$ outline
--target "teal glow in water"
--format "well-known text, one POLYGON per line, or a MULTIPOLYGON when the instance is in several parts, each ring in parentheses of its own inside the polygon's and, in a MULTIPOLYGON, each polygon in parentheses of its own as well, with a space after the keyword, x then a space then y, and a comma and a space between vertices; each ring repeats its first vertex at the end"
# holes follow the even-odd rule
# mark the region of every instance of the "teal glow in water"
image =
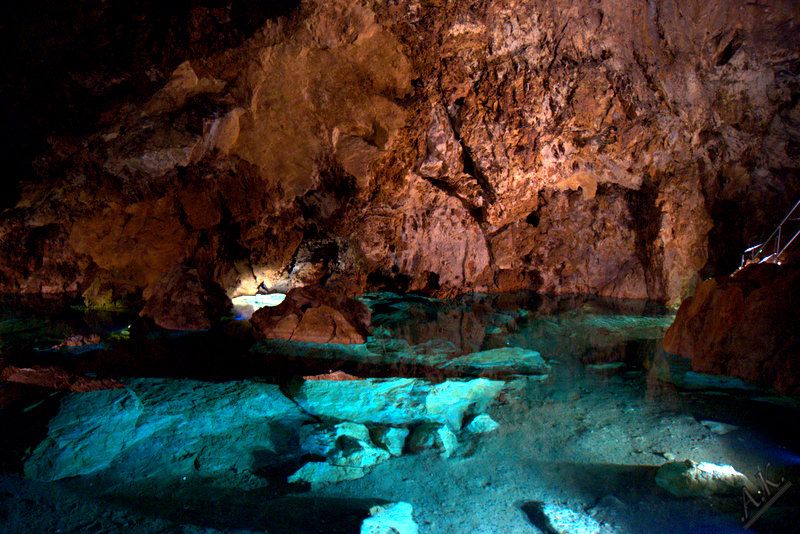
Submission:
MULTIPOLYGON (((765 392, 739 384, 691 373, 686 361, 664 354, 658 345, 673 316, 648 303, 544 299, 528 296, 474 296, 454 302, 376 293, 363 297, 373 310, 374 332, 366 344, 348 346, 282 342, 261 343, 252 347, 233 330, 175 336, 144 330, 135 322, 120 336, 117 326, 101 331, 106 348, 71 358, 71 369, 121 378, 123 389, 70 394, 28 412, 16 423, 24 425, 38 413, 44 422, 24 463, 25 481, 9 473, 0 476, 0 490, 6 487, 7 530, 43 531, 120 528, 145 532, 201 529, 285 532, 353 532, 369 514, 408 527, 409 513, 421 532, 530 532, 534 527, 612 532, 741 532, 741 495, 680 500, 655 485, 655 470, 670 459, 729 465, 752 477, 769 462, 772 474, 800 482, 796 453, 800 440, 789 424, 799 413, 792 399, 764 403, 765 392), (362 379, 337 381, 301 378, 341 370, 362 379), (738 428, 719 435, 701 421, 718 421, 738 428)), ((774 532, 797 521, 798 498, 789 493, 754 528, 774 532)), ((42 348, 25 356, 69 363, 42 338, 42 348)), ((21 328, 5 326, 10 347, 21 328)))

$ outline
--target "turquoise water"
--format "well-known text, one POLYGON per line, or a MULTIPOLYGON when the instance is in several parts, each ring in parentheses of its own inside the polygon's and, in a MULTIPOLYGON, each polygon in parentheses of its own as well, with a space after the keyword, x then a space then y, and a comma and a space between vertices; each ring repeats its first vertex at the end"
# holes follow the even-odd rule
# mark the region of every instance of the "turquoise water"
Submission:
MULTIPOLYGON (((799 517, 800 443, 797 402, 741 383, 692 373, 686 360, 662 352, 659 342, 674 316, 656 304, 575 298, 550 299, 526 294, 466 297, 451 301, 375 293, 363 298, 373 311, 373 334, 366 344, 349 346, 253 341, 247 322, 230 319, 204 333, 168 333, 150 327, 133 316, 96 314, 54 304, 8 302, 0 308, 0 355, 4 364, 23 368, 57 366, 68 375, 117 380, 122 387, 81 393, 60 392, 14 381, 1 383, 2 460, 0 478, 0 529, 4 532, 359 532, 373 505, 403 502, 420 532, 442 533, 571 532, 791 532, 799 517), (757 482, 760 474, 787 490, 763 511, 751 502, 745 512, 742 489, 706 496, 677 497, 655 482, 661 464, 686 460, 730 466, 757 482), (67 335, 85 335, 89 345, 54 349, 67 335), (762 515, 745 530, 744 513, 750 519, 761 510, 762 515), (347 373, 346 380, 324 379, 332 373, 347 373)), ((409 525, 401 516, 394 528, 402 533, 409 525)), ((370 521, 386 526, 384 515, 370 521)))

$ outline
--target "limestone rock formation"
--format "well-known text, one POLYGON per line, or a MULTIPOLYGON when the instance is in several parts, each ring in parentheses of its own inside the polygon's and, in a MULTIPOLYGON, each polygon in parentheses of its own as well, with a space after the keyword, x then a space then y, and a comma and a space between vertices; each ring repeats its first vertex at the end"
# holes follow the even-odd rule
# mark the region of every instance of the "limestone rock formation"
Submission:
POLYGON ((370 313, 368 308, 363 303, 336 293, 330 293, 318 287, 311 286, 291 290, 284 301, 279 306, 262 308, 253 314, 251 321, 257 332, 263 339, 283 339, 301 342, 347 344, 355 344, 364 343, 368 334, 370 313))
POLYGON ((411 504, 404 502, 396 502, 375 506, 370 509, 370 516, 363 521, 360 530, 360 534, 418 534, 419 530, 418 526, 413 518, 413 508, 411 504))
POLYGON ((693 496, 705 496, 735 494, 741 492, 742 488, 750 484, 746 476, 736 471, 733 467, 704 462, 697 463, 690 460, 682 462, 672 462, 662 465, 656 473, 656 481, 659 486, 673 494, 680 497, 693 496))
POLYGON ((95 473, 111 468, 111 476, 125 482, 151 477, 178 477, 198 473, 205 475, 232 470, 248 470, 260 467, 254 464, 258 458, 289 451, 291 433, 285 429, 308 419, 275 385, 248 382, 204 383, 187 380, 136 379, 128 381, 125 388, 72 394, 64 399, 58 414, 50 423, 47 436, 35 449, 25 464, 26 476, 40 480, 52 480, 95 473))
POLYGON ((473 374, 519 374, 546 375, 551 369, 538 352, 518 347, 504 347, 469 354, 452 359, 441 366, 446 369, 452 369, 473 374))
POLYGON ((747 267, 730 277, 722 277, 705 281, 698 288, 695 294, 681 305, 674 323, 666 333, 663 346, 667 351, 690 358, 694 371, 733 376, 764 386, 771 387, 784 394, 800 394, 800 318, 796 310, 796 304, 800 298, 800 268, 792 265, 761 264, 747 267))
MULTIPOLYGON (((181 38, 162 38, 158 61, 148 59, 146 44, 130 42, 132 60, 59 74, 102 98, 84 98, 93 108, 40 137, 47 145, 0 223, 0 292, 83 295, 90 303, 145 305, 145 313, 167 328, 203 328, 216 312, 194 288, 231 297, 316 285, 347 296, 380 287, 448 295, 460 292, 525 289, 678 302, 692 291, 701 274, 730 272, 739 249, 759 237, 800 191, 798 128, 798 15, 794 2, 700 1, 679 2, 514 0, 447 2, 336 0, 304 0, 291 9, 247 8, 195 8, 187 24, 169 29, 181 38), (176 297, 181 309, 164 309, 176 297)), ((136 32, 151 37, 156 16, 138 14, 136 32)), ((30 123, 46 124, 45 114, 30 123)), ((42 47, 59 47, 45 38, 42 47)))
POLYGON ((436 385, 424 380, 407 378, 369 379, 350 381, 305 381, 293 397, 299 406, 308 413, 324 420, 342 420, 365 424, 404 425, 419 423, 435 423, 446 424, 453 430, 460 430, 465 415, 484 411, 501 392, 504 382, 479 378, 471 380, 448 380, 436 385))

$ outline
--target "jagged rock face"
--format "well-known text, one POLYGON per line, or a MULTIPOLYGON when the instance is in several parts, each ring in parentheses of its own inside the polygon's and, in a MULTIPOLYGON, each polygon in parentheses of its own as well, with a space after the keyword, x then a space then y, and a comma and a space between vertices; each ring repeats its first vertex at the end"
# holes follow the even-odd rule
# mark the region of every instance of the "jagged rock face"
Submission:
POLYGON ((800 298, 800 269, 795 265, 758 264, 747 267, 733 276, 707 280, 699 285, 695 294, 681 305, 674 323, 666 333, 663 346, 670 352, 690 358, 695 371, 733 376, 774 389, 784 394, 800 394, 800 318, 796 311, 796 304, 800 298))
POLYGON ((744 2, 601 1, 589 3, 501 0, 490 2, 379 2, 307 0, 288 16, 270 19, 244 43, 222 50, 192 47, 175 59, 173 75, 154 92, 146 88, 134 97, 108 105, 89 135, 52 137, 50 150, 36 165, 44 180, 27 183, 18 206, 5 212, 0 230, 0 291, 39 293, 86 292, 90 302, 100 285, 150 300, 160 291, 188 291, 171 282, 179 272, 196 271, 197 288, 220 287, 229 297, 254 293, 259 286, 283 290, 314 284, 347 294, 385 287, 438 294, 519 289, 678 301, 691 292, 699 276, 729 269, 742 245, 759 237, 800 190, 798 14, 793 2, 773 2, 767 7, 744 2))

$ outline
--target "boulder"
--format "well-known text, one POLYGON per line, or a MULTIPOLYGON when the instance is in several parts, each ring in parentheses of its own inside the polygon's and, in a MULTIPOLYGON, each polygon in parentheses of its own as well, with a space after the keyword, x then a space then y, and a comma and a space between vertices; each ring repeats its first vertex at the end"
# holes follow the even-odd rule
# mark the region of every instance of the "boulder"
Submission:
POLYGON ((475 375, 488 374, 512 374, 545 375, 551 369, 538 352, 518 347, 504 347, 469 354, 452 359, 441 365, 443 369, 455 370, 475 375))
POLYGON ((293 397, 300 407, 313 416, 331 420, 346 420, 365 424, 406 425, 429 422, 446 424, 455 431, 460 429, 465 415, 484 412, 499 394, 503 387, 504 382, 480 378, 469 380, 449 380, 436 384, 420 379, 408 378, 372 379, 350 381, 305 381, 293 397))
POLYGON ((740 493, 745 486, 749 485, 749 481, 745 475, 736 471, 731 465, 720 465, 704 462, 697 463, 690 460, 686 460, 682 462, 672 462, 661 465, 656 474, 656 483, 662 488, 679 497, 688 497, 722 495, 740 493))
POLYGON ((364 304, 354 299, 326 291, 322 288, 310 286, 291 290, 280 305, 258 309, 250 319, 258 336, 263 339, 282 339, 301 342, 347 344, 364 344, 369 333, 370 311, 364 304))
POLYGON ((363 521, 361 527, 360 534, 418 534, 418 527, 413 518, 413 508, 411 504, 404 502, 397 502, 372 507, 369 512, 370 516, 363 521))
POLYGON ((800 359, 796 358, 800 350, 800 316, 794 307, 800 298, 800 268, 795 265, 757 264, 745 268, 731 276, 708 280, 699 285, 694 295, 683 302, 672 325, 667 332, 663 342, 665 350, 691 359, 692 369, 697 372, 731 376, 774 389, 784 394, 800 394, 800 359))
POLYGON ((70 394, 64 399, 58 413, 51 421, 46 438, 37 446, 25 464, 25 475, 38 480, 53 480, 107 470, 106 476, 127 480, 155 477, 180 477, 195 473, 206 476, 231 470, 244 471, 259 467, 261 459, 293 451, 292 443, 298 427, 308 417, 274 385, 247 381, 208 383, 189 380, 137 379, 125 382, 125 389, 70 394))

